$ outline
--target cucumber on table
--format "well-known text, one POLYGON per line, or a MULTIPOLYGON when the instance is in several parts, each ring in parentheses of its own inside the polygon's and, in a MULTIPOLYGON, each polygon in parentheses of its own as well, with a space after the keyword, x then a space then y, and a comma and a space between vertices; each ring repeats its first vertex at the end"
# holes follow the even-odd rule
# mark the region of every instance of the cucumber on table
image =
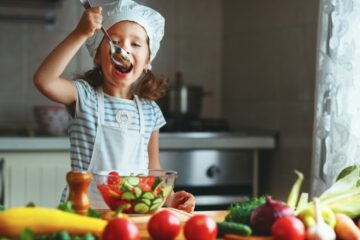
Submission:
POLYGON ((234 234, 247 236, 252 234, 252 230, 248 225, 239 223, 231 222, 219 222, 217 223, 218 229, 218 237, 221 237, 226 234, 234 234))

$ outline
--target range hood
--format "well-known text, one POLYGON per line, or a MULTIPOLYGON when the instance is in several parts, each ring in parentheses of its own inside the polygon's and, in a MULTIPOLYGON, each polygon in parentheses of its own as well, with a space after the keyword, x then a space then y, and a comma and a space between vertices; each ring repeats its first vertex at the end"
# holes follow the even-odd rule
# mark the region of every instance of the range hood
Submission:
POLYGON ((0 21, 13 22, 39 23, 43 23, 48 25, 52 25, 55 21, 55 18, 53 10, 57 7, 62 0, 0 0, 0 21))
POLYGON ((13 5, 17 5, 21 4, 22 6, 29 5, 41 5, 45 4, 46 5, 50 5, 55 4, 61 1, 62 0, 0 0, 0 5, 2 5, 4 4, 8 6, 13 5))

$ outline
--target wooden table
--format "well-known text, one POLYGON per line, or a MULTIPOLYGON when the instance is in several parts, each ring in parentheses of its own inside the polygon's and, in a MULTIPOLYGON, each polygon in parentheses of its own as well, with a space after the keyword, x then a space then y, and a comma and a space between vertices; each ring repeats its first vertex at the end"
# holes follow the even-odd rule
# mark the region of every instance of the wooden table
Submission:
MULTIPOLYGON (((146 229, 147 223, 150 218, 150 216, 146 217, 131 217, 131 218, 138 226, 140 230, 140 234, 141 238, 145 240, 148 239, 150 240, 151 238, 148 233, 146 229)), ((216 221, 218 222, 223 221, 225 217, 228 213, 228 211, 198 211, 193 213, 195 214, 193 215, 200 214, 204 214, 211 217, 216 221)), ((192 215, 185 213, 181 211, 177 211, 172 209, 169 209, 178 216, 182 222, 183 223, 185 223, 187 219, 189 219, 192 215)), ((181 240, 185 239, 183 235, 182 230, 181 232, 177 238, 175 239, 180 240, 181 240)))

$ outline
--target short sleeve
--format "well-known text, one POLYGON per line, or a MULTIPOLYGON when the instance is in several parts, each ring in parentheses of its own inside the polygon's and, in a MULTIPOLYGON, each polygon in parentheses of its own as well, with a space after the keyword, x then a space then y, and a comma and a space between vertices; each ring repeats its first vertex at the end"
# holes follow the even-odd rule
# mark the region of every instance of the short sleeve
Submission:
POLYGON ((97 104, 96 91, 90 84, 83 80, 74 80, 73 82, 77 90, 77 97, 75 114, 75 118, 79 116, 79 114, 90 111, 92 112, 96 112, 97 104))
POLYGON ((159 106, 158 106, 153 100, 152 105, 154 112, 154 126, 153 131, 155 131, 159 129, 165 125, 166 123, 166 121, 162 112, 159 106))

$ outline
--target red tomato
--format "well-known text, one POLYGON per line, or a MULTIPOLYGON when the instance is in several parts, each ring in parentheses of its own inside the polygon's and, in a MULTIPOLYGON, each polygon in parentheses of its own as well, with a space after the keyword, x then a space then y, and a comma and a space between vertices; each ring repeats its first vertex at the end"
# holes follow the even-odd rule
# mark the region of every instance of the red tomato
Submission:
POLYGON ((112 171, 108 173, 107 180, 107 184, 110 185, 116 185, 120 183, 120 178, 119 173, 115 171, 112 171))
POLYGON ((139 186, 142 190, 143 192, 152 191, 152 187, 156 179, 154 176, 144 176, 140 178, 139 186))
POLYGON ((186 239, 189 240, 211 240, 216 238, 218 230, 217 227, 215 220, 208 216, 199 214, 192 217, 185 223, 184 230, 184 234, 186 239))
POLYGON ((140 182, 142 182, 150 186, 152 186, 156 180, 155 176, 144 176, 146 177, 141 177, 140 182))
POLYGON ((156 213, 151 217, 147 226, 148 231, 152 238, 156 240, 171 240, 175 239, 178 234, 179 234, 181 227, 180 228, 181 223, 179 219, 176 216, 176 215, 171 212, 167 210, 163 210, 156 213))
POLYGON ((152 190, 151 186, 145 183, 140 182, 138 185, 141 189, 143 192, 151 192, 152 190))
POLYGON ((113 220, 109 221, 109 222, 106 226, 103 232, 102 237, 103 240, 120 240, 118 239, 125 240, 140 240, 140 236, 138 227, 133 223, 130 220, 122 218, 116 217, 113 220))
POLYGON ((126 203, 126 201, 121 199, 119 193, 114 193, 108 185, 98 185, 97 187, 101 193, 103 198, 105 202, 112 210, 116 210, 119 205, 122 204, 126 203))
POLYGON ((274 240, 304 240, 306 235, 305 232, 305 227, 302 221, 297 218, 293 216, 286 216, 280 218, 276 220, 272 227, 272 235, 274 240))

